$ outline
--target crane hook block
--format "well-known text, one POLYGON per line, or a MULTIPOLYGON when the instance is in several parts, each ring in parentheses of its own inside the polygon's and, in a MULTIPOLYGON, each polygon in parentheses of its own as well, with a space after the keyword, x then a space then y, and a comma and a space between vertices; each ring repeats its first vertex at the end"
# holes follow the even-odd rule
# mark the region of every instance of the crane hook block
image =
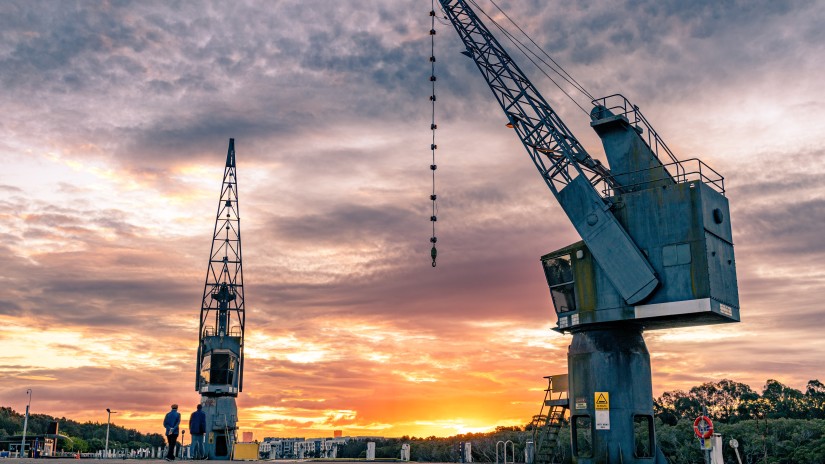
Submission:
POLYGON ((437 250, 435 246, 434 245, 431 249, 432 267, 436 267, 436 264, 437 250))
POLYGON ((431 195, 430 196, 430 200, 435 201, 437 199, 437 195, 433 194, 431 195))
POLYGON ((434 244, 437 242, 437 237, 433 236, 432 238, 431 236, 430 242, 434 244))
POLYGON ((431 29, 430 31, 430 35, 436 35, 436 33, 435 29, 431 29))
POLYGON ((435 16, 435 11, 433 10, 431 10, 429 14, 429 16, 435 16))

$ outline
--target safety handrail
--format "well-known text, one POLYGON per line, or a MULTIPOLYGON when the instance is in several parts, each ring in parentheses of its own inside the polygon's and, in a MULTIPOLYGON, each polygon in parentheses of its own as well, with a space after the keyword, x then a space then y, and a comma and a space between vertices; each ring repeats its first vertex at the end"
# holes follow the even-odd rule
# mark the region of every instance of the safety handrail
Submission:
MULTIPOLYGON (((229 329, 228 336, 233 337, 241 337, 242 333, 240 326, 234 326, 229 329)), ((216 330, 214 326, 205 326, 203 336, 206 337, 219 335, 216 330)))
POLYGON ((680 162, 641 112, 638 106, 632 104, 627 98, 620 94, 614 94, 591 101, 594 106, 602 106, 608 109, 615 115, 621 115, 627 118, 628 122, 634 126, 637 130, 642 129, 640 135, 647 139, 646 142, 656 156, 661 160, 659 153, 660 146, 672 161, 677 163, 680 162))
MULTIPOLYGON (((615 94, 591 101, 596 106, 602 105, 614 114, 624 116, 637 131, 657 158, 661 161, 660 148, 667 155, 671 162, 666 165, 670 167, 671 174, 676 178, 684 179, 689 174, 682 165, 683 161, 678 159, 649 122, 641 112, 638 106, 632 104, 627 98, 620 94, 615 94)), ((700 161, 700 172, 702 167, 712 172, 716 177, 712 182, 704 182, 715 186, 717 191, 724 195, 723 177, 719 173, 700 161)))
MULTIPOLYGON (((667 179, 673 180, 678 184, 696 181, 700 181, 710 186, 723 195, 725 194, 724 177, 708 165, 697 158, 693 158, 662 165, 666 169, 659 177, 653 178, 650 176, 640 176, 646 180, 633 183, 624 182, 621 188, 629 190, 636 190, 640 187, 644 187, 655 182, 667 179)), ((640 174, 660 169, 659 167, 654 167, 645 169, 623 173, 617 173, 613 175, 625 179, 631 179, 640 174)), ((617 193, 614 188, 607 186, 602 191, 604 195, 609 197, 617 193)))

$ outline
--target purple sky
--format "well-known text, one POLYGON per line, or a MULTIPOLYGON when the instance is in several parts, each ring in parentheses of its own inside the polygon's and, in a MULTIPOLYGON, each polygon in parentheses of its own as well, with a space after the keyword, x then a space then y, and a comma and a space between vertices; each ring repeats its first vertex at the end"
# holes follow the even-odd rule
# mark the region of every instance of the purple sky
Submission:
MULTIPOLYGON (((0 271, 0 404, 24 410, 26 388, 33 388, 33 412, 105 422, 105 407, 121 411, 114 422, 156 432, 169 403, 195 406, 194 367, 199 305, 228 138, 236 139, 248 321, 246 387, 239 400, 242 429, 264 436, 323 436, 338 428, 351 435, 447 435, 527 422, 540 406, 545 375, 565 372, 568 338, 549 330, 555 323, 538 256, 577 240, 575 232, 528 159, 450 26, 437 25, 439 266, 430 268, 429 1, 295 1, 257 2, 93 2, 7 1, 0 3, 0 153, 5 164, 0 179, 0 247, 6 260, 0 271)), ((565 1, 500 1, 501 7, 595 96, 621 92, 638 105, 679 158, 700 157, 726 177, 736 247, 742 324, 647 333, 653 364, 655 394, 728 377, 760 389, 769 377, 801 389, 809 379, 825 379, 825 311, 825 187, 825 118, 821 114, 825 11, 822 2, 600 2, 571 7, 565 1)), ((604 158, 586 117, 540 73, 522 65, 594 158, 604 158)))

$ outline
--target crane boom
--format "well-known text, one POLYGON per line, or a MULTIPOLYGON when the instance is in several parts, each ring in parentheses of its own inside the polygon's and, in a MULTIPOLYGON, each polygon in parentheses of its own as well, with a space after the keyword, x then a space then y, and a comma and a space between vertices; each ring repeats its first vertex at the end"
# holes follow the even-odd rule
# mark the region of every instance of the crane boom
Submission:
POLYGON ((590 250, 593 256, 628 305, 638 303, 650 295, 659 284, 653 268, 623 227, 610 212, 611 202, 600 195, 596 187, 616 187, 608 169, 589 155, 557 114, 471 8, 466 0, 438 0, 466 47, 464 54, 473 59, 508 119, 545 182, 590 250))

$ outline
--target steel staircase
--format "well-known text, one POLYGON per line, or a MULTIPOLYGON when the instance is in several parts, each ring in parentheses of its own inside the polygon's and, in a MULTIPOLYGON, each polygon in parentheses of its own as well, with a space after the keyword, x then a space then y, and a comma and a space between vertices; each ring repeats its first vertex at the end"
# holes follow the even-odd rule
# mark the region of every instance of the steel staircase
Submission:
POLYGON ((548 379, 548 386, 545 392, 545 397, 539 414, 533 417, 532 425, 533 441, 535 448, 534 464, 551 464, 552 455, 558 443, 558 435, 563 424, 566 412, 569 406, 567 374, 543 377, 548 379))

